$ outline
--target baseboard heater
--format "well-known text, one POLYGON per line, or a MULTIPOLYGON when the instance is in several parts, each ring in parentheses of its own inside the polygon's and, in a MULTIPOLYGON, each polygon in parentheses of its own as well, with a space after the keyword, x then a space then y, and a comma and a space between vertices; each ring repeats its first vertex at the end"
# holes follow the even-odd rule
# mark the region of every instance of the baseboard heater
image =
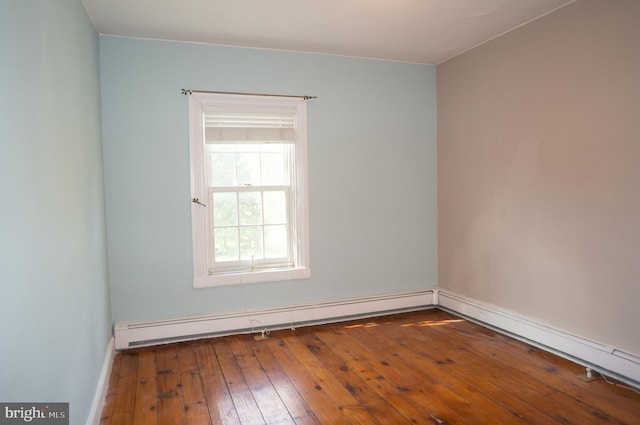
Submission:
POLYGON ((268 309, 219 314, 191 316, 166 320, 119 323, 115 324, 115 346, 117 350, 225 335, 243 333, 259 332, 266 328, 273 330, 335 322, 356 318, 361 318, 429 308, 434 306, 434 290, 420 291, 367 297, 330 302, 309 304, 282 308, 268 309))
POLYGON ((115 346, 116 350, 241 333, 258 333, 266 329, 275 330, 343 321, 348 319, 372 317, 401 312, 421 310, 437 307, 571 360, 640 389, 640 356, 581 337, 502 308, 441 289, 422 291, 392 294, 280 308, 194 316, 165 320, 139 322, 117 323, 115 327, 115 346))
POLYGON ((519 340, 553 353, 579 364, 615 378, 636 388, 640 388, 640 357, 611 346, 600 343, 545 324, 533 319, 499 307, 444 290, 436 290, 435 301, 439 308, 449 311, 519 340))

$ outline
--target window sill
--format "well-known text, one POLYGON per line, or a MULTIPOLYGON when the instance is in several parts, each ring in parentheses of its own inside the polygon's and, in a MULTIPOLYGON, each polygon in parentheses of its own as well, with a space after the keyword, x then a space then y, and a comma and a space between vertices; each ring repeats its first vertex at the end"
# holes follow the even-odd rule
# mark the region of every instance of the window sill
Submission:
POLYGON ((194 288, 202 288, 242 284, 249 284, 278 281, 284 281, 310 278, 311 274, 311 269, 308 267, 304 268, 281 269, 269 270, 262 270, 250 272, 234 273, 220 274, 194 277, 194 288))

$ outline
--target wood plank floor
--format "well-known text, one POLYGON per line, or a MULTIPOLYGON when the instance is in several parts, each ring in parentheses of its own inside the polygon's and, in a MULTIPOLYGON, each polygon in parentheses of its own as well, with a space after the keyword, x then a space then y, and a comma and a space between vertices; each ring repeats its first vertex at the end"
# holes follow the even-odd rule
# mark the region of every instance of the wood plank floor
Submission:
POLYGON ((268 339, 257 341, 248 334, 125 351, 116 355, 101 421, 101 425, 295 424, 566 424, 640 424, 640 394, 599 380, 587 383, 576 378, 585 369, 573 363, 439 310, 435 309, 418 312, 271 333, 268 339))

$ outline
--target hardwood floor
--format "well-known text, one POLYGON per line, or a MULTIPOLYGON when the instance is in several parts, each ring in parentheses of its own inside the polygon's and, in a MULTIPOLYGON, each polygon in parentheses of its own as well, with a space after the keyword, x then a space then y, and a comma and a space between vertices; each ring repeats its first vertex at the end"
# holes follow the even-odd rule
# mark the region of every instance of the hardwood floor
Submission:
POLYGON ((418 312, 271 333, 266 340, 256 340, 248 334, 125 351, 116 355, 101 421, 101 425, 260 424, 555 424, 640 424, 640 394, 599 380, 587 384, 576 377, 584 368, 566 360, 439 310, 435 309, 418 312))

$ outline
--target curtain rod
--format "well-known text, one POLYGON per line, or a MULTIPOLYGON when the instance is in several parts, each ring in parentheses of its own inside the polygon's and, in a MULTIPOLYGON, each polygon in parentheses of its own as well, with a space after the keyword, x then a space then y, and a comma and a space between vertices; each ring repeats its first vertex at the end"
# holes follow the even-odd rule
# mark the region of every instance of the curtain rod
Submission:
POLYGON ((314 99, 318 98, 315 96, 294 96, 274 94, 252 93, 231 92, 213 91, 206 91, 186 89, 181 89, 181 94, 185 95, 195 93, 205 93, 218 94, 241 95, 263 96, 274 97, 288 97, 301 98, 305 100, 314 99))

